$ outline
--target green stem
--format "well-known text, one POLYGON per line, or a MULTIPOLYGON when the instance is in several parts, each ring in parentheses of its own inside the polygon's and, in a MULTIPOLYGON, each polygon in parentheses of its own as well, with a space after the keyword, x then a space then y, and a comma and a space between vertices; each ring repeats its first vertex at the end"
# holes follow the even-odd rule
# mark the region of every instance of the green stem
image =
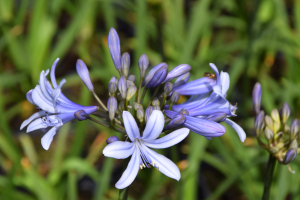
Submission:
POLYGON ((138 102, 141 104, 143 104, 143 101, 146 93, 148 89, 146 86, 145 86, 143 90, 142 96, 140 101, 138 102))
POLYGON ((121 125, 117 124, 115 125, 119 127, 116 127, 110 124, 109 122, 105 121, 101 121, 91 117, 90 115, 88 119, 100 125, 114 129, 114 130, 124 134, 126 134, 126 131, 125 130, 121 125))
POLYGON ((270 194, 270 190, 272 182, 273 173, 275 168, 276 162, 276 158, 271 154, 270 154, 265 175, 264 191, 263 195, 262 200, 269 200, 270 194))
POLYGON ((127 200, 128 195, 128 191, 129 187, 122 189, 119 190, 119 196, 118 200, 127 200))
POLYGON ((135 102, 139 102, 140 100, 140 94, 143 80, 143 76, 142 78, 141 76, 140 81, 138 89, 138 92, 136 96, 135 102))
POLYGON ((107 111, 107 108, 106 107, 99 98, 96 94, 94 90, 92 90, 93 95, 98 102, 105 111, 107 111))

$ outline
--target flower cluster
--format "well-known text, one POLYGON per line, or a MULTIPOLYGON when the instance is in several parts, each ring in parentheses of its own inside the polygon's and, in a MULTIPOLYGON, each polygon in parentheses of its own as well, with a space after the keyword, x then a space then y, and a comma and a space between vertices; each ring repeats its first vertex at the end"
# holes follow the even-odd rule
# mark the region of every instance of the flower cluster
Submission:
POLYGON ((261 108, 261 100, 262 94, 261 85, 257 82, 254 87, 252 97, 254 108, 256 114, 255 123, 256 134, 258 142, 261 147, 265 149, 277 159, 280 163, 284 164, 288 164, 294 160, 299 151, 298 146, 300 139, 300 133, 299 129, 300 127, 299 120, 297 119, 292 120, 290 127, 287 123, 288 119, 290 115, 290 109, 287 103, 284 103, 282 107, 279 111, 277 109, 273 109, 270 116, 265 114, 265 113, 261 108))
POLYGON ((169 159, 157 153, 150 148, 162 149, 172 146, 180 142, 188 136, 190 130, 209 139, 223 135, 227 130, 219 123, 224 122, 236 130, 242 143, 247 136, 241 127, 228 118, 235 116, 237 106, 231 105, 226 98, 226 93, 229 87, 229 75, 225 72, 220 73, 214 64, 209 65, 215 73, 207 73, 201 78, 189 82, 191 66, 182 63, 170 71, 168 65, 164 62, 156 65, 149 70, 149 58, 144 54, 140 56, 138 64, 140 72, 138 82, 136 76, 130 73, 130 55, 126 53, 121 54, 121 50, 119 37, 115 29, 111 28, 108 37, 108 46, 114 65, 119 73, 119 77, 113 76, 108 83, 108 93, 109 97, 106 105, 100 100, 96 94, 86 66, 81 60, 77 61, 76 69, 82 81, 91 92, 99 103, 100 107, 92 106, 87 107, 76 104, 67 99, 61 92, 61 88, 65 81, 64 79, 58 86, 55 80, 54 72, 58 59, 52 66, 51 75, 52 87, 45 77, 49 73, 42 71, 39 83, 36 88, 28 92, 27 99, 32 103, 38 106, 40 110, 22 124, 21 129, 29 124, 27 132, 38 129, 53 126, 42 139, 43 148, 48 149, 54 135, 58 128, 72 119, 85 120, 87 119, 120 132, 126 134, 125 141, 119 141, 119 137, 113 136, 107 139, 107 145, 103 151, 104 156, 124 159, 131 156, 130 161, 120 180, 116 183, 116 187, 120 189, 128 187, 134 180, 140 169, 153 167, 168 176, 177 180, 180 180, 180 172, 177 166, 169 159), (180 95, 190 96, 188 100, 181 104, 177 104, 180 95), (149 90, 153 93, 148 102, 143 101, 149 90))

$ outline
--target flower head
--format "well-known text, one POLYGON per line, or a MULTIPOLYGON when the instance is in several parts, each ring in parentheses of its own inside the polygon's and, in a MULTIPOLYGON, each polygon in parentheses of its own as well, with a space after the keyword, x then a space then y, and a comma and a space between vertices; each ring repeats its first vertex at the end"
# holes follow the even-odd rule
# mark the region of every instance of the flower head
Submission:
POLYGON ((188 135, 190 129, 182 128, 177 130, 163 137, 158 138, 162 131, 164 126, 164 116, 162 112, 155 109, 150 116, 147 122, 145 129, 141 135, 136 122, 132 115, 126 111, 123 112, 124 125, 128 136, 131 142, 116 141, 106 146, 104 150, 103 149, 103 154, 108 157, 112 157, 118 159, 124 159, 131 156, 130 161, 120 180, 116 184, 116 188, 121 189, 127 187, 133 182, 138 173, 139 169, 155 167, 158 170, 168 176, 177 180, 181 179, 180 178, 180 172, 178 168, 172 161, 150 149, 150 148, 154 148, 159 149, 166 148, 174 145, 180 142, 188 135))

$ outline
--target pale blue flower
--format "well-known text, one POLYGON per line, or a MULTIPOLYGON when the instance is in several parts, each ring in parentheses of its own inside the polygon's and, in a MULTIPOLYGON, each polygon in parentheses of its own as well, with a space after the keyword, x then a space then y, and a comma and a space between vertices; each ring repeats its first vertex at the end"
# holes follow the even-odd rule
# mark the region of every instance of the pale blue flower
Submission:
POLYGON ((179 180, 181 176, 178 168, 172 161, 165 157, 148 148, 149 147, 158 149, 167 148, 176 144, 182 141, 189 133, 189 129, 183 128, 177 130, 163 137, 158 138, 162 131, 164 127, 164 116, 162 112, 158 110, 154 110, 150 116, 147 122, 145 129, 141 136, 139 129, 135 120, 129 111, 123 111, 123 117, 125 129, 128 136, 131 142, 123 141, 116 141, 106 146, 104 150, 103 149, 103 154, 108 157, 112 157, 118 159, 124 159, 131 156, 130 161, 120 180, 116 184, 117 189, 122 189, 128 187, 134 180, 138 173, 139 169, 154 167, 165 175, 177 180, 179 180))

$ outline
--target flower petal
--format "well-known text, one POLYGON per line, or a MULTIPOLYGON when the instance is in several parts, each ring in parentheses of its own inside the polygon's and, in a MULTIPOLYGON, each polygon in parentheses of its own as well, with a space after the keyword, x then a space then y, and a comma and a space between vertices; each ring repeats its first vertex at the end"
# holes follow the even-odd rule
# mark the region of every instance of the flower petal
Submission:
POLYGON ((118 159, 124 159, 128 157, 133 154, 133 153, 135 149, 135 145, 134 147, 133 143, 120 141, 114 141, 116 142, 111 143, 104 148, 103 152, 104 156, 108 157, 112 157, 118 159))
POLYGON ((155 139, 159 136, 163 129, 164 125, 164 117, 163 113, 159 110, 154 110, 150 116, 147 122, 145 129, 143 133, 142 139, 144 140, 148 140, 149 141, 155 139))
POLYGON ((223 96, 226 97, 226 94, 228 90, 230 85, 230 81, 229 74, 226 72, 221 71, 220 78, 221 79, 222 91, 223 96))
POLYGON ((30 123, 28 127, 27 126, 27 131, 26 131, 27 133, 38 129, 47 128, 48 126, 43 122, 41 118, 39 118, 30 123))
POLYGON ((126 132, 131 141, 133 141, 137 138, 140 138, 140 134, 137 124, 135 120, 131 114, 131 113, 127 111, 123 111, 123 119, 126 132))
POLYGON ((57 58, 54 62, 51 68, 50 76, 53 87, 56 88, 57 86, 57 84, 55 76, 55 72, 56 66, 59 60, 59 58, 57 58))
POLYGON ((206 94, 212 91, 214 85, 216 85, 216 81, 208 77, 205 77, 198 79, 185 84, 179 86, 173 89, 174 92, 175 90, 178 94, 183 95, 191 95, 206 94))
POLYGON ((32 93, 33 89, 31 89, 28 93, 27 91, 26 97, 27 99, 30 103, 35 105, 32 98, 32 93))
POLYGON ((147 141, 143 141, 145 145, 152 148, 161 149, 170 147, 180 142, 184 139, 186 138, 189 133, 190 130, 186 128, 181 128, 163 137, 156 140, 145 142, 147 141))
POLYGON ((237 124, 231 120, 227 118, 224 122, 231 126, 237 133, 238 134, 241 141, 244 142, 246 138, 246 135, 243 129, 237 124))
POLYGON ((138 150, 135 150, 126 169, 119 180, 116 184, 116 188, 121 189, 128 187, 134 180, 135 179, 137 175, 139 170, 140 158, 140 154, 138 150))
POLYGON ((59 127, 54 126, 53 128, 52 128, 42 137, 41 142, 42 145, 45 150, 48 150, 53 139, 53 137, 56 133, 56 131, 57 131, 59 127))
POLYGON ((152 161, 160 172, 171 178, 176 179, 178 182, 180 178, 181 177, 180 172, 177 166, 169 159, 162 155, 161 155, 150 149, 144 145, 143 146, 144 152, 147 151, 148 155, 149 156, 150 156, 152 161))
POLYGON ((217 86, 218 85, 220 85, 220 81, 219 72, 215 64, 211 63, 209 63, 210 67, 212 68, 216 75, 217 86))
POLYGON ((21 130, 26 126, 32 121, 35 119, 43 116, 46 115, 45 111, 40 111, 38 112, 37 112, 32 115, 26 120, 21 124, 20 130, 21 130))

